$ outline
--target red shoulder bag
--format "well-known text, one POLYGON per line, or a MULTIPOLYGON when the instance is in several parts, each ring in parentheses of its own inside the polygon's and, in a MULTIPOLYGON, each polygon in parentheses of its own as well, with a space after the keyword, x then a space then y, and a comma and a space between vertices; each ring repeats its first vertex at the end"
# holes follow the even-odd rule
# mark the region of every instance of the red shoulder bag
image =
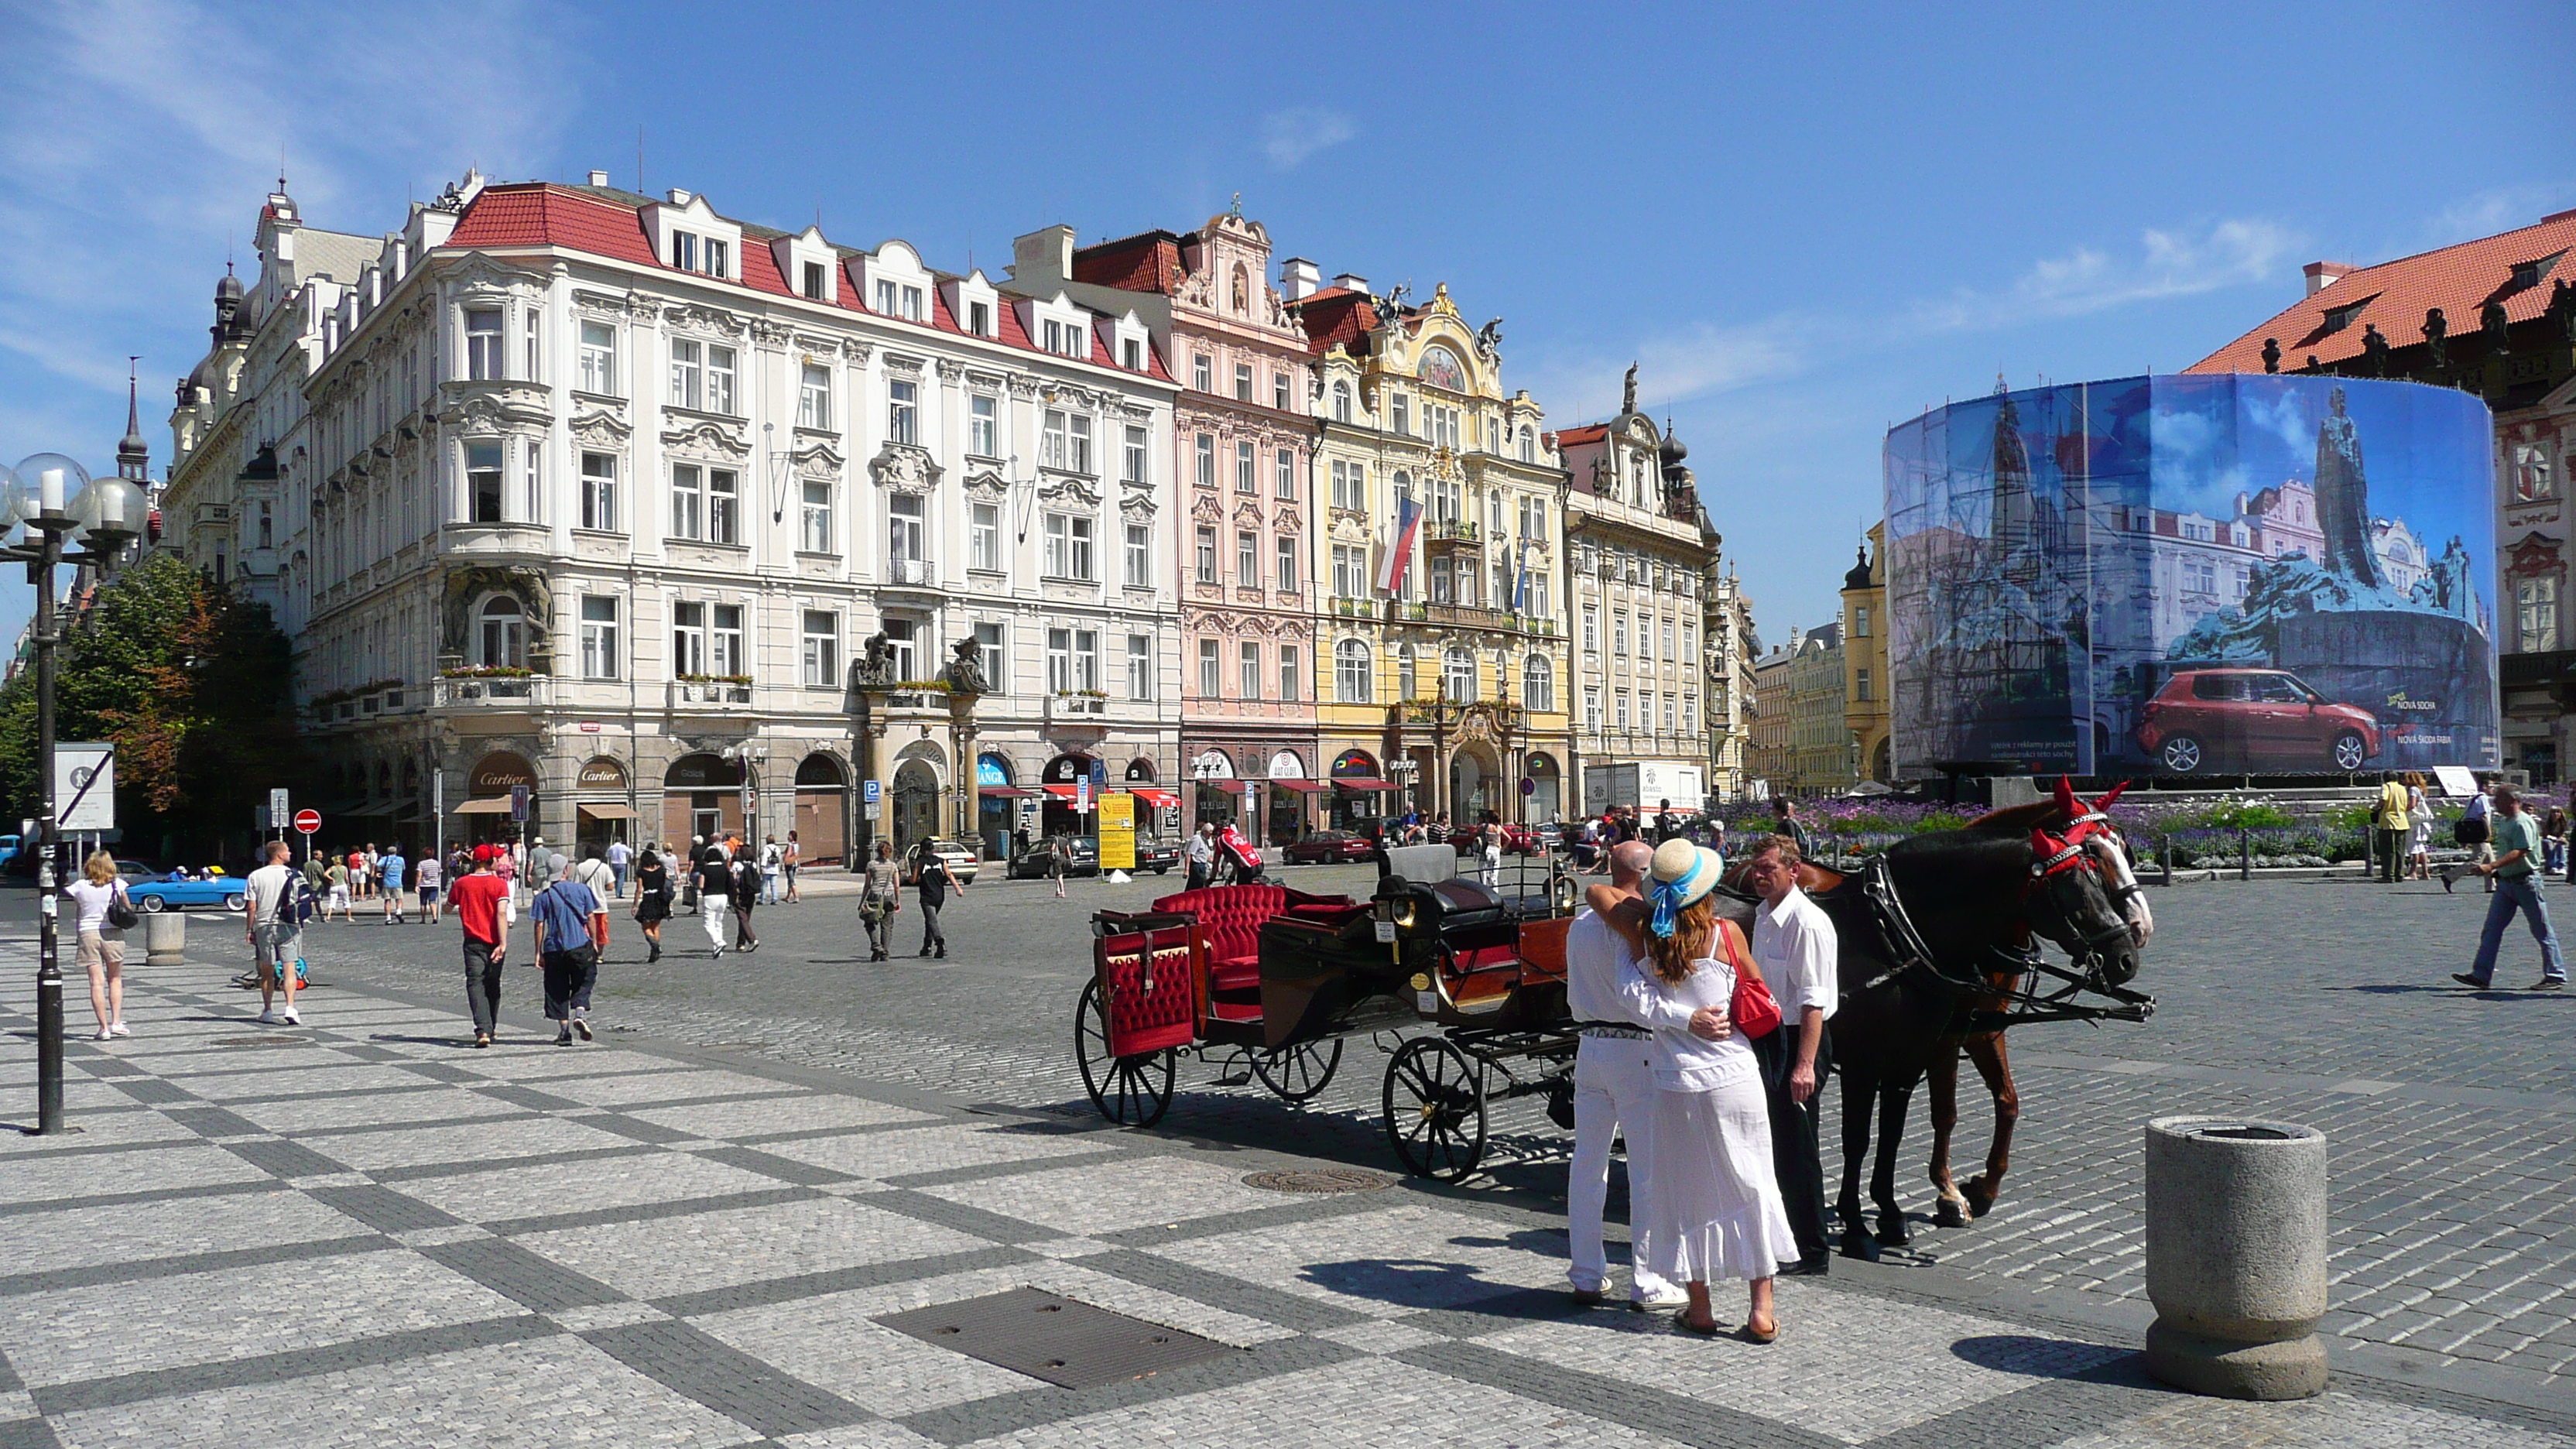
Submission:
POLYGON ((1782 1013, 1765 982, 1751 963, 1749 945, 1739 927, 1723 918, 1716 923, 1716 947, 1736 975, 1729 1011, 1731 1025, 1749 1041, 1769 1035, 1782 1025, 1782 1013))

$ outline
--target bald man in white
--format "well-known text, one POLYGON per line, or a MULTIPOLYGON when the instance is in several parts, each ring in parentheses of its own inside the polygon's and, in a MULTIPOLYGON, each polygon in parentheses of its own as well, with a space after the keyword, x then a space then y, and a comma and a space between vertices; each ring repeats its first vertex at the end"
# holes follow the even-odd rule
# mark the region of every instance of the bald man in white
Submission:
MULTIPOLYGON (((1598 1024, 1584 1029, 1574 1073, 1575 1147, 1569 1171, 1568 1208, 1571 1264, 1568 1273, 1578 1305, 1596 1306, 1605 1300, 1606 1274, 1603 1222, 1611 1147, 1627 1123, 1627 1162, 1632 1224, 1644 1215, 1638 1209, 1648 1201, 1653 1170, 1646 1130, 1657 1089, 1649 1033, 1632 1023, 1616 989, 1627 946, 1591 909, 1585 909, 1569 927, 1566 947, 1568 1002, 1574 1020, 1598 1024)), ((1643 1247, 1632 1228, 1632 1308, 1678 1308, 1687 1294, 1645 1270, 1643 1247)), ((1638 894, 1653 851, 1640 840, 1614 846, 1608 857, 1612 888, 1630 896, 1638 894)))

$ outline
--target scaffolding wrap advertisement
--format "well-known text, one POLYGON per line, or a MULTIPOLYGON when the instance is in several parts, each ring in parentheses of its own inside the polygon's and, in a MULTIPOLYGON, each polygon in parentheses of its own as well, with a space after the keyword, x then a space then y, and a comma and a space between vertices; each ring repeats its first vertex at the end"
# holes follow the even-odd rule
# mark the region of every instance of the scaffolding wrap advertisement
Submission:
POLYGON ((2316 774, 2499 764, 2492 418, 2476 396, 2444 387, 2332 377, 2187 374, 2055 386, 1955 403, 1890 430, 1884 452, 1895 766, 1907 778, 1964 771, 2169 775, 2316 774))

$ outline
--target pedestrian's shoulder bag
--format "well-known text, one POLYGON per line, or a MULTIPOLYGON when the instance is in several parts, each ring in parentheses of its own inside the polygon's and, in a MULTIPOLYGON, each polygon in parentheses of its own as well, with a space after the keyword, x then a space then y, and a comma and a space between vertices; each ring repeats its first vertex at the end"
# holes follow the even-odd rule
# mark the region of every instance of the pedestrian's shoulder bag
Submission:
POLYGON ((105 923, 109 928, 121 931, 133 929, 140 924, 140 917, 129 901, 122 881, 114 885, 114 892, 105 912, 105 923))
POLYGON ((2453 830, 2455 842, 2463 846, 2474 846, 2487 843, 2491 836, 2488 822, 2484 818, 2464 816, 2455 822, 2453 830))
POLYGON ((1781 1026, 1784 1017, 1769 988, 1752 966, 1743 934, 1731 921, 1717 921, 1712 953, 1725 960, 1734 971, 1736 980, 1729 1008, 1729 1021, 1748 1041, 1769 1035, 1781 1026))
POLYGON ((290 933, 300 930, 315 913, 315 899, 311 889, 302 876, 290 873, 282 886, 271 922, 290 933))

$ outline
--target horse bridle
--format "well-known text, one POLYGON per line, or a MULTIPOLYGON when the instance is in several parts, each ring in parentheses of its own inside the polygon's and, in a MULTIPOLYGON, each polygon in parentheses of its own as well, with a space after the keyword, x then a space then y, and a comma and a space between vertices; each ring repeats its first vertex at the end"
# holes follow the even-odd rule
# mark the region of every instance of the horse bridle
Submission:
MULTIPOLYGON (((1885 855, 1873 857, 1860 874, 1861 889, 1894 963, 1843 995, 1870 991, 1918 968, 1955 987, 2000 997, 2013 1009, 1999 1014, 2010 1021, 2127 1019, 2143 1021, 2153 1010, 2152 997, 2103 981, 2099 966, 2107 944, 2129 933, 2125 920, 2090 934, 2075 931, 2073 919, 2051 899, 2059 923, 2079 944, 2068 948, 2072 970, 2047 961, 2038 944, 2039 932, 2029 930, 2019 951, 1998 944, 1984 948, 1990 970, 2015 978, 2012 985, 1999 987, 1981 975, 1964 981, 1945 970, 1913 921, 1894 885, 1885 855), (2063 984, 2043 994, 2019 983, 2038 975, 2054 978, 2063 984), (2116 1005, 2096 1006, 2074 1000, 2081 991, 2109 997, 2116 1005)), ((2082 847, 2080 827, 2057 849, 2042 856, 2036 849, 2022 897, 2025 911, 2034 887, 2069 868, 2101 873, 2098 865, 2082 847)))

